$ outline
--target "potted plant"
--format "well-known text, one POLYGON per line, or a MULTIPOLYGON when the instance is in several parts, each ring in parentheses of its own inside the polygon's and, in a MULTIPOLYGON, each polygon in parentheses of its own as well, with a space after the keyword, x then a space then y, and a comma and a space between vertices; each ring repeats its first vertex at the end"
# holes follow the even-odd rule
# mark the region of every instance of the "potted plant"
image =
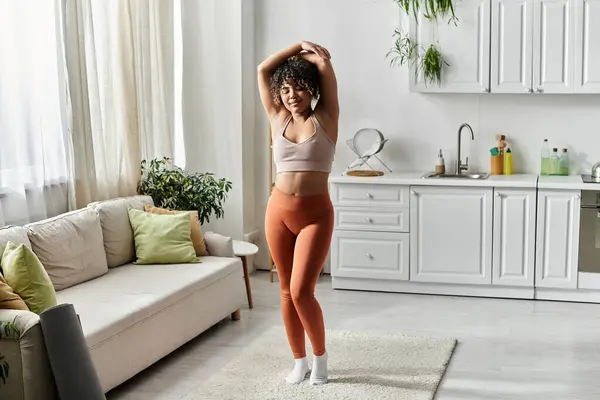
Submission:
POLYGON ((231 182, 223 178, 217 178, 211 173, 194 173, 188 172, 172 164, 171 158, 154 159, 149 162, 142 160, 141 165, 141 177, 137 187, 138 194, 151 196, 156 206, 176 210, 190 211, 197 210, 200 224, 210 222, 210 217, 214 214, 216 218, 221 218, 224 214, 223 205, 232 186, 231 182))
MULTIPOLYGON (((4 338, 14 339, 16 340, 19 338, 20 334, 19 330, 12 324, 8 322, 4 321, 0 321, 0 340, 4 338)), ((9 374, 10 367, 7 360, 3 357, 5 356, 0 353, 0 387, 6 384, 9 374)))

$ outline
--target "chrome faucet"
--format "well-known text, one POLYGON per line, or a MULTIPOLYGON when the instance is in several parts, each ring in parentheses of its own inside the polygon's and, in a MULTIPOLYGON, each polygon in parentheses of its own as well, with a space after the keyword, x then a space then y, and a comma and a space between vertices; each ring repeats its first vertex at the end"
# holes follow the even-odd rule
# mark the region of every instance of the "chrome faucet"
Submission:
POLYGON ((467 127, 471 134, 471 139, 474 140, 474 134, 472 129, 470 125, 464 122, 458 129, 458 151, 456 165, 456 174, 461 176, 462 172, 468 170, 468 157, 466 157, 466 161, 463 165, 461 158, 461 135, 463 128, 467 127))

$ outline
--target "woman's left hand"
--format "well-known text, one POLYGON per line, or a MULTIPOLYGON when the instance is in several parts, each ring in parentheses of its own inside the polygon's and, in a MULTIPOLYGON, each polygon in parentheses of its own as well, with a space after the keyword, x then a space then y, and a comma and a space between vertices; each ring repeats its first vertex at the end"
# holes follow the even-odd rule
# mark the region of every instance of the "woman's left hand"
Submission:
POLYGON ((325 59, 330 59, 331 57, 329 51, 323 47, 314 43, 306 41, 302 41, 301 44, 302 49, 308 52, 311 52, 316 54, 322 58, 325 59))

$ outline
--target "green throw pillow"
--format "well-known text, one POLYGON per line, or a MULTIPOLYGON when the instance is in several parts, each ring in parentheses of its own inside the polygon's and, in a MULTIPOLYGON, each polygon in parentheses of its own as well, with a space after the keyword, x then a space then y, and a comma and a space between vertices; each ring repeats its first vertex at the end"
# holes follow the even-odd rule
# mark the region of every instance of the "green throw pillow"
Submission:
POLYGON ((190 222, 190 216, 188 212, 177 214, 155 214, 131 208, 128 211, 131 225, 133 230, 136 255, 136 264, 166 264, 199 262, 191 239, 190 222))
POLYGON ((52 283, 44 267, 34 252, 28 247, 22 244, 18 245, 9 241, 4 250, 1 263, 4 277, 8 285, 12 288, 14 292, 20 296, 31 311, 38 314, 50 307, 57 305, 56 293, 52 283))

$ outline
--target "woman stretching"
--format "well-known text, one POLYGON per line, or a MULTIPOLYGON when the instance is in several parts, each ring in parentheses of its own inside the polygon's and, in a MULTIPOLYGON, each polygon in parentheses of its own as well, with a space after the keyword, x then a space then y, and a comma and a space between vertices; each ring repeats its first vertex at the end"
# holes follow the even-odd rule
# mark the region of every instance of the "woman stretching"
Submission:
POLYGON ((339 111, 336 79, 330 60, 330 53, 321 46, 304 41, 273 54, 258 66, 258 82, 261 99, 269 120, 272 132, 273 156, 277 171, 275 186, 268 203, 265 220, 266 237, 277 271, 280 283, 282 314, 288 339, 295 361, 294 368, 285 379, 289 383, 301 383, 311 371, 310 384, 323 384, 327 382, 327 359, 324 322, 321 308, 313 293, 323 264, 328 254, 333 228, 333 209, 328 192, 328 178, 333 160, 337 140, 339 111), (314 353, 312 373, 306 356, 305 330, 309 338, 314 353), (312 109, 312 100, 318 100, 316 107, 312 109))

